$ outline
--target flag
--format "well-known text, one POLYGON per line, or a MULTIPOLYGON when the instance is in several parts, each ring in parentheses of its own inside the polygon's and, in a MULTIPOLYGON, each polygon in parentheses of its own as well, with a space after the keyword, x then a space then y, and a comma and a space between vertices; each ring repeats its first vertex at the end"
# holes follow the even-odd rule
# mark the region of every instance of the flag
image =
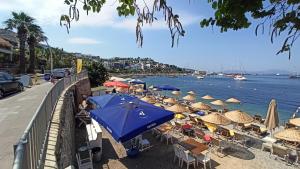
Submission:
POLYGON ((82 69, 82 59, 77 59, 77 73, 80 73, 82 69))

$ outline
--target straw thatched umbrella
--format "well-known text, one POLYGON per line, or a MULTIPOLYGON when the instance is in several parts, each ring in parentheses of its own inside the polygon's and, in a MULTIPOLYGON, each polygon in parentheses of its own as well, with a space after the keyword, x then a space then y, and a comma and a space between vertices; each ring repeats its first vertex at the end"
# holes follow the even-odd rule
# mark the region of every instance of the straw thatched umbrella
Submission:
POLYGON ((139 88, 134 91, 138 93, 143 93, 145 91, 141 88, 139 88))
POLYGON ((277 110, 277 104, 275 99, 272 99, 269 105, 269 106, 266 118, 264 124, 267 128, 267 129, 272 130, 279 126, 279 118, 277 110))
POLYGON ((192 103, 191 107, 197 110, 209 110, 212 108, 210 106, 206 104, 201 102, 198 102, 193 104, 192 103))
POLYGON ((291 128, 290 129, 286 129, 278 132, 274 134, 274 136, 275 138, 284 140, 294 142, 299 142, 300 144, 300 131, 299 129, 291 128))
POLYGON ((182 98, 185 100, 189 101, 193 101, 197 98, 193 95, 188 94, 188 95, 182 98))
POLYGON ((182 93, 179 91, 172 91, 172 94, 176 96, 178 96, 182 93))
POLYGON ((217 125, 227 125, 231 123, 231 122, 228 118, 221 114, 217 112, 212 112, 214 113, 211 113, 207 115, 200 117, 202 121, 203 120, 205 122, 217 125))
POLYGON ((241 101, 235 98, 230 98, 225 101, 228 103, 237 103, 237 104, 241 103, 241 101))
POLYGON ((292 118, 294 119, 290 119, 289 122, 289 123, 298 127, 300 127, 300 118, 292 118))
POLYGON ((176 113, 180 113, 189 112, 189 109, 185 106, 179 103, 178 103, 174 105, 166 108, 166 110, 172 111, 172 112, 176 113))
POLYGON ((186 92, 191 95, 195 95, 197 94, 193 91, 188 91, 190 92, 186 92))
POLYGON ((141 98, 141 100, 152 104, 155 104, 156 102, 154 98, 149 96, 144 96, 146 97, 141 98))
POLYGON ((177 103, 176 99, 172 98, 166 98, 168 99, 164 99, 163 102, 172 104, 176 104, 177 103))
POLYGON ((225 103, 221 100, 217 100, 210 102, 210 103, 217 106, 221 106, 224 107, 225 105, 225 103))
POLYGON ((236 123, 244 124, 249 123, 250 123, 255 119, 251 118, 253 117, 251 116, 245 112, 243 112, 239 110, 233 110, 235 111, 230 111, 225 113, 225 117, 226 117, 232 121, 236 123))
POLYGON ((202 99, 209 100, 213 100, 214 98, 213 97, 209 95, 206 95, 202 97, 202 99))

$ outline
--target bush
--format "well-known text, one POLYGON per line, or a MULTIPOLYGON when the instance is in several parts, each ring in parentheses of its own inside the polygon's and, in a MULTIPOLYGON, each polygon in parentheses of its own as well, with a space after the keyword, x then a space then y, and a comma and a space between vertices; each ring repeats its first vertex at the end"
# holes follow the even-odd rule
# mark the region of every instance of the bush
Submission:
POLYGON ((92 87, 94 87, 102 85, 105 81, 109 79, 109 77, 108 73, 106 69, 101 63, 97 62, 91 62, 91 63, 86 65, 86 69, 88 70, 89 79, 92 87))

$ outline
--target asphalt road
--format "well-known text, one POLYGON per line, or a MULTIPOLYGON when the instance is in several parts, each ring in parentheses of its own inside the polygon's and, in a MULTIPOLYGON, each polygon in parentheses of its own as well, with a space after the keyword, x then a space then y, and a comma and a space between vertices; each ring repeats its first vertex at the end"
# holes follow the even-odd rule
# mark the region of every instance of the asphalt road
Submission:
POLYGON ((12 168, 13 161, 14 157, 13 152, 13 145, 18 142, 24 131, 42 100, 53 85, 51 82, 47 82, 40 85, 34 86, 35 87, 25 89, 25 91, 11 95, 0 100, 0 169, 7 169, 12 168))

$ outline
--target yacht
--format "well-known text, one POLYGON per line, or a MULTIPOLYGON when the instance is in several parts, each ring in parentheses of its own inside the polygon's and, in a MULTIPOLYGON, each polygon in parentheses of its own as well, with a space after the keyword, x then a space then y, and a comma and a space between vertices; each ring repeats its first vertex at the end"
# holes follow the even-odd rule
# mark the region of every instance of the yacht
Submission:
POLYGON ((200 75, 199 76, 198 74, 197 79, 204 79, 204 76, 200 75))
POLYGON ((248 79, 247 78, 241 75, 236 75, 235 77, 234 75, 234 80, 244 81, 248 79))

